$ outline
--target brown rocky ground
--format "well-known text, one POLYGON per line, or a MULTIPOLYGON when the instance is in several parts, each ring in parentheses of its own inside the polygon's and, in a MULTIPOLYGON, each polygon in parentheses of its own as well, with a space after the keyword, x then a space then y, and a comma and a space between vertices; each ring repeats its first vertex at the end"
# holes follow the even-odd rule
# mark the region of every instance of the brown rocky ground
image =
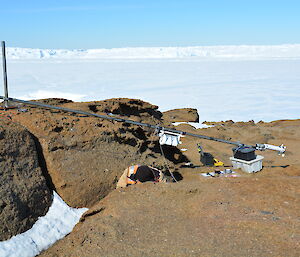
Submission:
MULTIPOLYGON (((113 190, 116 179, 124 167, 130 164, 141 163, 163 165, 163 160, 155 146, 157 138, 148 131, 143 132, 145 137, 135 136, 143 134, 138 128, 124 127, 124 124, 111 123, 91 118, 74 116, 30 108, 29 112, 19 114, 11 112, 15 121, 23 124, 40 140, 49 172, 56 189, 66 201, 74 206, 81 206, 87 203, 91 207, 71 233, 40 256, 299 256, 300 248, 300 189, 300 156, 299 152, 300 130, 300 120, 277 121, 269 123, 239 123, 227 122, 215 123, 212 128, 198 130, 188 125, 178 125, 178 129, 250 144, 261 143, 279 144, 284 143, 288 150, 284 159, 271 151, 260 153, 265 157, 263 170, 255 174, 247 174, 237 170, 240 177, 202 177, 200 173, 214 170, 214 168, 204 167, 200 164, 196 144, 201 142, 205 152, 209 152, 230 167, 229 157, 233 154, 230 145, 188 137, 182 138, 183 144, 178 148, 187 148, 184 153, 194 166, 185 168, 179 160, 184 160, 176 148, 165 148, 165 152, 170 152, 169 166, 183 175, 183 180, 170 184, 157 184, 147 183, 118 190, 113 190), (107 157, 107 161, 93 162, 93 158, 100 155, 102 149, 109 151, 120 151, 126 158, 107 157), (114 165, 104 172, 102 165, 114 165), (96 148, 98 143, 102 146, 105 140, 106 148, 96 148), (88 157, 93 150, 97 152, 92 158, 88 157), (71 163, 75 169, 68 173, 71 163), (118 131, 107 135, 105 131, 118 131), (133 139, 137 142, 128 145, 133 139), (79 132, 70 132, 71 128, 79 132), (75 148, 75 152, 66 153, 75 148), (84 167, 84 173, 79 173, 84 167), (85 193, 79 194, 82 189, 85 193)), ((154 114, 145 111, 156 107, 145 108, 135 104, 138 111, 131 115, 127 113, 128 118, 151 123, 167 125, 167 121, 162 120, 160 114, 154 114)), ((57 103, 73 108, 88 108, 92 111, 113 113, 110 109, 105 110, 100 106, 109 105, 120 111, 118 101, 126 104, 127 100, 114 99, 105 103, 95 102, 96 107, 89 108, 90 103, 57 103)), ((126 114, 116 110, 114 114, 126 114)))
POLYGON ((199 179, 192 181, 183 181, 177 184, 146 184, 115 191, 103 200, 90 209, 86 216, 76 227, 72 233, 45 252, 40 256, 299 256, 299 200, 295 191, 300 183, 290 178, 282 179, 264 178, 247 178, 229 179, 225 178, 213 179, 199 179))

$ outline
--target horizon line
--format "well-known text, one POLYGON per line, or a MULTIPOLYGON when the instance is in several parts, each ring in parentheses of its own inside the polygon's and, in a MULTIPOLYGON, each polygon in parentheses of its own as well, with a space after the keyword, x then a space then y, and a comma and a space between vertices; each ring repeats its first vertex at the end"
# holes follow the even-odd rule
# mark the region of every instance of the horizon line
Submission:
POLYGON ((39 50, 81 50, 79 51, 92 50, 104 49, 108 50, 115 49, 137 48, 186 48, 207 47, 229 47, 246 46, 255 47, 255 46, 259 47, 268 46, 275 46, 273 47, 280 46, 296 46, 300 45, 300 43, 292 43, 272 44, 226 44, 206 45, 196 45, 176 46, 131 46, 117 47, 113 47, 87 48, 39 48, 29 47, 11 46, 7 45, 6 41, 5 40, 6 46, 6 48, 30 49, 39 50))

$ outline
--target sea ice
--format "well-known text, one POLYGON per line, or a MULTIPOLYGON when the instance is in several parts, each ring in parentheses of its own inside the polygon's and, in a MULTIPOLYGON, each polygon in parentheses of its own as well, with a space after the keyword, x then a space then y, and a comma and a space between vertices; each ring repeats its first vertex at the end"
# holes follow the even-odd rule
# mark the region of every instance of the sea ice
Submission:
POLYGON ((268 121, 283 119, 299 119, 300 107, 300 59, 249 60, 213 59, 189 58, 185 59, 175 58, 173 59, 92 59, 66 59, 8 60, 9 96, 22 99, 37 99, 53 97, 60 97, 78 101, 88 101, 122 97, 142 99, 158 106, 161 111, 179 108, 189 107, 198 109, 200 121, 218 121, 225 120, 244 121, 253 120, 257 122, 261 120, 268 121))

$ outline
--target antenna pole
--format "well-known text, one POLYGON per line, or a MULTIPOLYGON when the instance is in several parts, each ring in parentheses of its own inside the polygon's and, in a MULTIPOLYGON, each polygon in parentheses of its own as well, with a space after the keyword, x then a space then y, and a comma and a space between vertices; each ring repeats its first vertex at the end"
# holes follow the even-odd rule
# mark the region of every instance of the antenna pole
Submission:
POLYGON ((6 59, 6 54, 5 45, 5 41, 1 41, 2 49, 2 53, 3 67, 3 71, 4 87, 4 95, 5 97, 4 102, 5 108, 8 108, 8 91, 7 80, 7 76, 6 59))

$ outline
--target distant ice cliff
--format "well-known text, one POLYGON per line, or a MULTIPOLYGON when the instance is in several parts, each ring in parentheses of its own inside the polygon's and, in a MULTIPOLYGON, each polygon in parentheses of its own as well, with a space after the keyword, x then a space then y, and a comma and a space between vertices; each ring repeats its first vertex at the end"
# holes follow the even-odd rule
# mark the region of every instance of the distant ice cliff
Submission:
POLYGON ((300 58, 300 44, 285 44, 283 45, 259 45, 215 46, 176 47, 137 47, 123 48, 101 49, 93 49, 83 50, 77 49, 73 50, 61 49, 41 49, 19 48, 7 47, 7 59, 49 59, 53 58, 58 59, 114 59, 157 58, 225 58, 254 59, 265 59, 300 58))

